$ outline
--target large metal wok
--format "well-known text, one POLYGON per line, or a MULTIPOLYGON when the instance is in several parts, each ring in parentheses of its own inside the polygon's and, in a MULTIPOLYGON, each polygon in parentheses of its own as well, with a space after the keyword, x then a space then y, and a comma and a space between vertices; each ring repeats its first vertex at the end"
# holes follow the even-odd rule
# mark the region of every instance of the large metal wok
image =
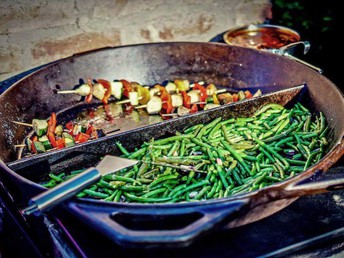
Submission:
POLYGON ((222 199, 192 203, 168 204, 136 204, 108 203, 87 199, 70 200, 60 207, 72 213, 116 242, 128 246, 186 246, 204 234, 219 227, 233 227, 249 223, 270 215, 290 204, 302 195, 319 193, 341 188, 344 184, 344 179, 318 180, 344 153, 344 124, 342 120, 344 112, 344 99, 342 94, 332 82, 308 67, 284 57, 251 49, 212 43, 180 43, 182 42, 137 45, 103 49, 70 57, 51 64, 26 77, 14 85, 0 96, 0 154, 1 178, 12 182, 16 191, 25 197, 17 204, 24 208, 30 198, 46 189, 36 183, 52 170, 57 172, 95 165, 100 156, 107 154, 119 155, 119 151, 113 142, 119 139, 129 150, 139 146, 143 141, 179 130, 201 122, 205 123, 217 116, 227 116, 227 108, 223 107, 194 115, 170 120, 126 131, 124 125, 122 132, 72 147, 17 160, 18 155, 13 145, 23 142, 28 130, 11 122, 13 121, 29 121, 36 117, 48 118, 52 112, 63 111, 68 113, 70 108, 80 104, 80 97, 73 95, 56 95, 57 90, 68 89, 78 84, 80 79, 86 79, 90 77, 97 79, 126 79, 149 85, 154 83, 177 78, 186 78, 193 81, 205 80, 225 87, 240 88, 263 88, 267 90, 285 89, 304 83, 308 86, 302 97, 302 102, 313 111, 323 111, 331 128, 331 146, 327 154, 320 162, 293 178, 258 191, 222 199))

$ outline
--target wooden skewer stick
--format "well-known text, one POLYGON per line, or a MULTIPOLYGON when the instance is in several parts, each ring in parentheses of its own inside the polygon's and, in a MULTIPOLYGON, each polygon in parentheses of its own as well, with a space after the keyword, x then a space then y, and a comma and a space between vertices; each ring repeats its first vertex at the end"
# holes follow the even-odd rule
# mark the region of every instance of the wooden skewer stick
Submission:
POLYGON ((33 125, 28 123, 21 122, 15 121, 12 122, 19 125, 27 126, 32 127, 33 127, 33 125))
POLYGON ((178 116, 178 114, 176 113, 167 113, 169 114, 165 113, 167 114, 159 114, 164 117, 173 116, 178 116))
MULTIPOLYGON (((113 103, 116 104, 121 104, 130 103, 130 99, 126 99, 119 101, 113 103)), ((138 100, 140 100, 144 97, 140 96, 142 97, 138 97, 138 100)))
POLYGON ((27 147, 26 146, 25 144, 17 144, 19 145, 14 145, 15 148, 27 147))
POLYGON ((216 90, 215 93, 217 94, 227 92, 227 89, 218 89, 220 90, 216 90))
POLYGON ((56 93, 61 94, 74 94, 78 91, 74 90, 62 90, 64 91, 59 91, 56 93))
POLYGON ((136 109, 146 108, 147 107, 146 103, 145 105, 141 105, 135 106, 135 110, 136 109))

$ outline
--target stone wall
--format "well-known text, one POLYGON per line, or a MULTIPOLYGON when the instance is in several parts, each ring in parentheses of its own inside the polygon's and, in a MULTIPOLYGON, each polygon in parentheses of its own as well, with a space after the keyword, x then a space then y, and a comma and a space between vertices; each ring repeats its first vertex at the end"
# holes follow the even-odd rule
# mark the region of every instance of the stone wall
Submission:
POLYGON ((151 0, 0 0, 0 81, 31 68, 78 53, 108 46, 115 46, 142 43, 172 41, 208 41, 215 36, 231 28, 252 23, 260 23, 270 16, 271 5, 270 0, 151 0))

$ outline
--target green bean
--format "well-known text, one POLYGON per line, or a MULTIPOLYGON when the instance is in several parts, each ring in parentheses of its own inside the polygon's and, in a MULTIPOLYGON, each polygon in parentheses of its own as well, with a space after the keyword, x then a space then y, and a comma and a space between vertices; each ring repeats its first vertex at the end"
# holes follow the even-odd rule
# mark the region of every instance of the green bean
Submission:
POLYGON ((250 173, 250 169, 246 163, 240 155, 232 148, 231 147, 228 143, 224 142, 222 143, 227 150, 232 154, 234 158, 238 160, 239 163, 241 163, 247 172, 250 173))
POLYGON ((139 202, 142 203, 153 203, 166 202, 171 200, 172 199, 171 197, 159 198, 145 197, 141 197, 125 192, 123 193, 125 197, 133 201, 139 202))
MULTIPOLYGON (((215 119, 203 127, 201 131, 199 132, 203 131, 203 133, 210 133, 206 131, 208 130, 212 130, 213 127, 217 125, 217 124, 221 122, 222 118, 220 117, 219 117, 215 119)), ((199 133, 196 137, 199 138, 203 136, 203 135, 199 133)))
POLYGON ((196 124, 198 125, 193 125, 195 126, 190 127, 184 131, 186 135, 187 134, 192 133, 194 131, 199 128, 201 128, 205 125, 201 124, 196 124))
POLYGON ((285 158, 290 164, 295 165, 305 165, 306 162, 301 160, 293 159, 285 158))
POLYGON ((111 175, 107 175, 103 176, 103 179, 109 181, 111 180, 116 181, 121 181, 129 183, 135 183, 141 185, 141 183, 132 178, 128 177, 120 176, 113 174, 109 174, 111 175))
POLYGON ((208 148, 212 148, 212 146, 208 144, 203 142, 196 138, 191 138, 191 141, 198 145, 202 147, 208 148))
POLYGON ((198 193, 195 197, 194 199, 200 200, 206 193, 208 191, 212 188, 211 187, 210 185, 203 187, 198 193))
POLYGON ((145 152, 147 148, 145 147, 142 148, 132 153, 127 157, 130 159, 135 159, 140 156, 144 153, 145 153, 145 152))
POLYGON ((289 166, 290 166, 288 162, 279 154, 269 146, 255 137, 253 139, 262 147, 273 155, 277 158, 281 160, 280 161, 284 164, 286 170, 289 166))
POLYGON ((228 183, 226 179, 225 174, 221 166, 216 164, 217 165, 215 165, 221 181, 225 188, 229 187, 228 186, 228 183))
POLYGON ((177 179, 179 177, 176 175, 167 175, 163 176, 157 178, 159 179, 154 180, 151 184, 150 183, 148 187, 151 188, 160 183, 165 181, 173 179, 177 179))
POLYGON ((290 166, 290 171, 300 172, 304 171, 304 167, 300 166, 290 166))
POLYGON ((321 153, 321 151, 316 151, 318 152, 312 152, 314 153, 310 154, 304 166, 304 170, 305 170, 310 166, 311 162, 315 156, 319 153, 321 153))
POLYGON ((214 135, 219 129, 222 125, 223 124, 219 123, 215 125, 211 130, 208 135, 208 138, 211 139, 215 136, 214 135))
POLYGON ((168 188, 164 187, 163 187, 156 189, 152 191, 150 191, 142 195, 141 197, 144 198, 150 197, 161 194, 161 193, 166 192, 164 191, 168 188))
POLYGON ((285 108, 282 106, 278 104, 272 103, 270 104, 268 104, 264 106, 257 111, 255 112, 253 116, 256 117, 261 114, 268 110, 269 109, 279 110, 283 110, 285 108))
POLYGON ((104 199, 105 198, 110 197, 108 196, 110 195, 99 192, 87 189, 86 189, 84 190, 83 191, 83 192, 93 197, 98 198, 104 199))
POLYGON ((44 183, 41 185, 45 187, 47 188, 51 188, 56 186, 57 184, 57 182, 56 181, 52 179, 53 180, 48 181, 50 182, 44 183))
POLYGON ((129 192, 133 191, 138 192, 144 191, 146 188, 144 186, 140 186, 126 185, 122 185, 124 186, 119 186, 119 189, 125 191, 129 192))
POLYGON ((126 157, 130 156, 130 154, 123 146, 120 142, 116 141, 115 143, 117 146, 126 157))
POLYGON ((61 177, 56 175, 52 173, 49 173, 49 177, 51 178, 57 182, 59 182, 59 183, 64 181, 61 177))
POLYGON ((169 151, 167 155, 168 156, 172 156, 179 146, 180 145, 180 141, 178 140, 176 140, 172 147, 169 151))
POLYGON ((180 184, 180 185, 176 187, 169 193, 168 197, 172 197, 175 193, 182 189, 186 188, 188 186, 185 184, 180 184))
POLYGON ((137 178, 136 180, 141 183, 144 184, 149 184, 154 181, 152 180, 154 179, 143 178, 137 178))
POLYGON ((104 201, 109 201, 109 202, 114 200, 118 190, 115 191, 109 196, 104 199, 104 201))
POLYGON ((153 143, 152 147, 153 149, 162 150, 168 149, 168 150, 172 148, 173 144, 159 145, 154 145, 153 143))
POLYGON ((216 189, 218 185, 219 181, 215 181, 215 182, 212 187, 210 191, 208 193, 206 197, 208 199, 212 198, 215 193, 216 189))
POLYGON ((154 145, 163 145, 170 142, 174 142, 182 139, 189 138, 193 138, 193 135, 190 135, 185 134, 181 135, 177 135, 166 138, 161 139, 154 141, 154 145))
POLYGON ((78 169, 80 170, 75 170, 70 172, 71 175, 75 175, 80 173, 86 170, 84 169, 78 169))
POLYGON ((118 190, 115 196, 114 201, 115 202, 119 202, 121 198, 123 192, 121 191, 123 190, 118 190))
POLYGON ((209 184, 209 181, 205 180, 198 182, 194 184, 188 186, 179 190, 180 191, 177 191, 171 195, 168 196, 171 196, 173 198, 175 198, 186 192, 196 188, 201 187, 205 185, 209 184))
POLYGON ((240 185, 244 184, 243 183, 241 179, 241 178, 237 172, 237 168, 235 169, 234 170, 233 168, 232 173, 234 177, 238 183, 240 185))

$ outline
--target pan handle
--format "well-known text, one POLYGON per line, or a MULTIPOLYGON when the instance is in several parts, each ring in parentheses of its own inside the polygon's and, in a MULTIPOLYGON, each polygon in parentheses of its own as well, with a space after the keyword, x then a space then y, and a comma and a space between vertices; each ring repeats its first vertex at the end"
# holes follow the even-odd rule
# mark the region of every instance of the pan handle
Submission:
POLYGON ((288 185, 284 190, 285 197, 291 198, 293 197, 297 197, 305 195, 319 194, 344 189, 344 177, 342 176, 334 179, 330 179, 328 178, 320 181, 307 182, 303 183, 293 184, 288 185))
POLYGON ((79 201, 68 202, 68 207, 70 211, 97 230, 104 234, 119 245, 126 247, 142 247, 147 248, 156 246, 163 247, 184 247, 189 245, 196 239, 221 225, 228 222, 236 217, 243 211, 244 207, 248 207, 248 199, 228 200, 201 204, 201 203, 192 203, 157 205, 118 204, 113 203, 96 207, 91 203, 79 201))
POLYGON ((72 197, 77 193, 86 187, 97 181, 101 176, 100 172, 96 168, 92 167, 70 179, 62 183, 55 187, 43 192, 40 194, 30 199, 29 206, 21 210, 22 215, 29 215, 33 214, 37 216, 41 215, 44 212, 49 209, 72 197))

